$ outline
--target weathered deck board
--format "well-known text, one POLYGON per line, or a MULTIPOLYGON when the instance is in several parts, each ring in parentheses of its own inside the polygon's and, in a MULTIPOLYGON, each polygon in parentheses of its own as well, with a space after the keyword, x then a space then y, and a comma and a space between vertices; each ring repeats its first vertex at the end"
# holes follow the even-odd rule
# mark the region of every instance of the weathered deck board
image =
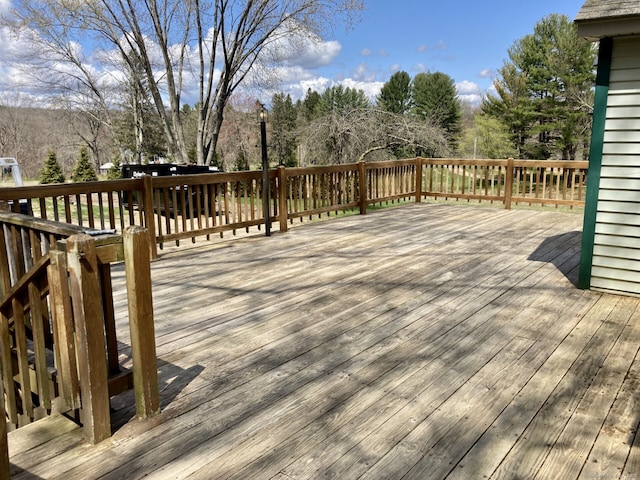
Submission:
MULTIPOLYGON (((635 474, 639 459, 640 383, 640 300, 575 289, 579 257, 581 220, 580 215, 422 203, 297 227, 282 235, 233 239, 163 251, 152 267, 162 411, 150 421, 137 421, 122 399, 113 398, 115 435, 95 447, 82 442, 80 431, 66 427, 35 442, 17 432, 10 433, 11 461, 15 478, 115 479, 128 478, 256 479, 361 478, 589 478, 635 474)), ((117 290, 114 303, 118 311, 122 362, 130 363, 125 296, 117 290)), ((122 271, 114 270, 113 280, 123 282, 122 271)))

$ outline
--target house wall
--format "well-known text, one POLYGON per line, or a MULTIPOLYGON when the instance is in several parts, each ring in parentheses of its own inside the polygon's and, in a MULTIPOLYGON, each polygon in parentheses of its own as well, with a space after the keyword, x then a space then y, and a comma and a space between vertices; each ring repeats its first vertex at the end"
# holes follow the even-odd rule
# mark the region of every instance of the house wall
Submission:
POLYGON ((591 274, 591 288, 610 290, 635 294, 640 294, 640 37, 613 38, 603 144, 594 238, 591 274))

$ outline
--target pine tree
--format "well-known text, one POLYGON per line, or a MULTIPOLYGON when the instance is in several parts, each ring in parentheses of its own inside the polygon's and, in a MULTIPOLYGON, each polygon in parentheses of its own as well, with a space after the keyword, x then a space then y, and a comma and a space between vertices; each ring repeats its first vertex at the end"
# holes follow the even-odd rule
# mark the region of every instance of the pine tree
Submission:
POLYGON ((399 71, 392 75, 388 82, 382 86, 381 91, 376 100, 379 109, 398 114, 404 114, 409 111, 411 104, 411 79, 408 73, 403 71, 399 71))
POLYGON ((319 114, 324 115, 335 113, 342 113, 351 110, 365 109, 370 107, 370 103, 364 90, 348 87, 344 87, 340 84, 326 89, 322 94, 316 108, 319 114))
POLYGON ((579 148, 587 142, 590 126, 594 76, 593 66, 595 53, 590 43, 577 37, 577 27, 566 16, 553 14, 544 18, 534 26, 534 32, 517 41, 508 51, 509 58, 500 70, 495 85, 497 96, 488 95, 482 106, 484 112, 497 118, 506 124, 521 158, 545 158, 554 157, 566 160, 575 160, 579 148))
POLYGON ((296 140, 295 135, 297 114, 290 95, 282 93, 273 94, 272 101, 271 126, 271 134, 270 145, 279 165, 284 165, 288 167, 295 167, 297 163, 296 152, 296 140))
POLYGON ((120 159, 117 155, 113 161, 111 166, 107 172, 107 179, 112 180, 121 179, 122 177, 122 171, 121 166, 120 159))
POLYGON ((413 108, 414 113, 424 118, 429 119, 446 131, 451 150, 456 150, 458 139, 461 129, 461 106, 457 94, 454 81, 449 75, 440 72, 420 73, 414 77, 412 86, 413 108))
POLYGON ((49 151, 48 156, 43 168, 40 173, 39 179, 39 183, 41 184, 64 183, 66 179, 58 162, 56 154, 54 151, 49 151))
POLYGON ((303 118, 308 122, 318 117, 318 106, 321 97, 319 93, 310 89, 308 89, 304 99, 301 103, 298 109, 302 112, 303 118))
POLYGON ((80 151, 80 155, 74 169, 73 176, 73 182, 81 182, 96 181, 98 180, 97 175, 95 169, 89 160, 87 148, 83 146, 80 151))

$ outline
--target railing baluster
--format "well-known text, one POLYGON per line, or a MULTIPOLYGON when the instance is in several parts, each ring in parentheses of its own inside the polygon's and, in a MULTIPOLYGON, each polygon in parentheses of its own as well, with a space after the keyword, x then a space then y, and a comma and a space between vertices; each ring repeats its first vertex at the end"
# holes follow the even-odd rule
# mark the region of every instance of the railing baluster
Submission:
MULTIPOLYGON (((258 204, 263 194, 256 182, 260 172, 226 173, 94 182, 86 186, 80 184, 48 185, 10 189, 0 189, 0 202, 22 198, 39 205, 33 213, 84 226, 100 225, 101 230, 108 222, 110 228, 138 224, 147 226, 152 243, 162 245, 167 242, 202 236, 258 226, 266 214, 258 204), (142 203, 153 205, 148 208, 134 208, 133 191, 151 196, 142 203), (151 185, 148 189, 144 181, 151 185)), ((365 210, 369 205, 391 203, 427 197, 485 202, 506 202, 507 160, 411 159, 405 160, 366 163, 360 175, 358 164, 285 169, 286 205, 275 200, 276 193, 270 201, 270 215, 286 215, 288 221, 356 208, 365 210)), ((584 174, 587 162, 524 161, 516 160, 513 168, 511 194, 514 203, 575 206, 583 204, 584 174)), ((272 170, 269 175, 272 185, 278 186, 272 170)))

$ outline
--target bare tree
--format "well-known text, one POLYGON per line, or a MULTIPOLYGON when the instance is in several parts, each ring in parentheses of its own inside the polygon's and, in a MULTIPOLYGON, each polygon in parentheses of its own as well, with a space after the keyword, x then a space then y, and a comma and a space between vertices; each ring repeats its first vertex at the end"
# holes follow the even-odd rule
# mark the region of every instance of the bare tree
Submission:
POLYGON ((110 98, 102 92, 109 85, 107 72, 97 76, 83 55, 82 46, 88 36, 103 48, 102 55, 107 57, 115 51, 130 69, 139 67, 144 71, 149 91, 162 122, 171 154, 177 161, 186 162, 188 157, 188 142, 184 132, 181 106, 185 95, 191 92, 197 99, 198 127, 196 147, 198 164, 211 164, 215 157, 215 150, 224 116, 224 110, 232 94, 251 76, 255 81, 257 73, 273 71, 266 68, 288 57, 305 42, 318 39, 323 30, 339 17, 351 21, 363 8, 363 0, 151 0, 141 2, 126 0, 15 0, 12 16, 5 21, 37 44, 43 67, 54 68, 59 76, 51 76, 49 82, 62 84, 64 89, 80 86, 88 91, 108 108, 110 98))
POLYGON ((339 112, 332 112, 316 119, 301 129, 298 135, 301 140, 300 150, 303 152, 300 164, 336 164, 353 162, 366 159, 377 153, 383 158, 395 158, 400 153, 433 157, 442 157, 449 154, 445 130, 426 119, 413 115, 403 115, 368 107, 367 109, 352 109, 339 112))

